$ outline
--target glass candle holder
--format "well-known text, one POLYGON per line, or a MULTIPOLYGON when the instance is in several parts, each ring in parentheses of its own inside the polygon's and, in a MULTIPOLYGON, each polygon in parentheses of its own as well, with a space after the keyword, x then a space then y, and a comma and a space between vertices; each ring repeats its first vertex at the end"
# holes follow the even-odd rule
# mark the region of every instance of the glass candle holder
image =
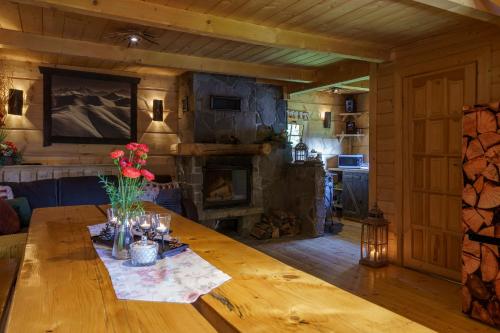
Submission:
POLYGON ((158 252, 158 243, 149 240, 143 235, 143 239, 139 241, 133 243, 130 247, 131 262, 133 266, 148 266, 153 265, 156 263, 158 252))

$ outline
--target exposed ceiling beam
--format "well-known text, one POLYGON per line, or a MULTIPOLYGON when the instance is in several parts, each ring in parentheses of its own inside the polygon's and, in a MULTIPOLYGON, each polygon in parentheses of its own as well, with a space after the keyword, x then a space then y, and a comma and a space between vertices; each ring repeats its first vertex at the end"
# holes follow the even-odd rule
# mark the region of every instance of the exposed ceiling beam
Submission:
POLYGON ((99 43, 53 37, 10 30, 0 29, 0 47, 14 48, 33 51, 101 59, 139 65, 174 68, 195 71, 237 75, 296 82, 311 82, 315 80, 315 72, 311 70, 293 68, 278 66, 272 66, 224 60, 145 50, 134 48, 127 48, 99 43))
POLYGON ((187 10, 180 9, 138 0, 101 0, 97 1, 83 0, 13 0, 17 2, 27 4, 54 8, 65 11, 148 26, 173 30, 235 41, 272 47, 285 48, 331 53, 347 58, 378 62, 389 61, 390 53, 388 48, 378 44, 323 36, 271 27, 187 10))
POLYGON ((342 85, 353 86, 353 83, 360 81, 366 81, 369 77, 369 71, 370 63, 356 60, 344 60, 323 68, 316 70, 316 81, 308 84, 288 84, 288 93, 291 95, 295 95, 322 90, 342 85))
POLYGON ((413 0, 413 1, 464 16, 490 23, 500 26, 500 0, 413 0))

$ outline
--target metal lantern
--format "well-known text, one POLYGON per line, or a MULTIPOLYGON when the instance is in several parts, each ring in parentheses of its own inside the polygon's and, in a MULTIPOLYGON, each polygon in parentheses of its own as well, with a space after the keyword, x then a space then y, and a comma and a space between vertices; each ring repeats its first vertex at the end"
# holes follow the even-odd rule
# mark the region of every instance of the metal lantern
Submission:
POLYGON ((308 147, 304 142, 303 144, 302 138, 300 138, 300 142, 296 145, 294 149, 295 155, 295 163, 302 163, 306 161, 308 157, 308 147))
POLYGON ((389 222, 385 219, 382 211, 378 207, 376 202, 373 207, 369 212, 367 218, 362 221, 361 246, 361 258, 358 263, 374 267, 381 267, 387 265, 388 261, 388 226, 389 222))

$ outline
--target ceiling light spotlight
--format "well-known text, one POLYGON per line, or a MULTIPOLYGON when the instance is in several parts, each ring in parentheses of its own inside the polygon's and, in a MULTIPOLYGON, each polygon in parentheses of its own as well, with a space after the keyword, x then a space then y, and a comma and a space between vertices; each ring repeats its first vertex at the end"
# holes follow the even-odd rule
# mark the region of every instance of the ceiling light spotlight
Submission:
POLYGON ((336 88, 334 88, 333 91, 333 93, 338 94, 340 94, 340 89, 336 88))
POLYGON ((140 42, 140 37, 136 35, 131 35, 128 37, 129 43, 129 45, 135 45, 140 42))

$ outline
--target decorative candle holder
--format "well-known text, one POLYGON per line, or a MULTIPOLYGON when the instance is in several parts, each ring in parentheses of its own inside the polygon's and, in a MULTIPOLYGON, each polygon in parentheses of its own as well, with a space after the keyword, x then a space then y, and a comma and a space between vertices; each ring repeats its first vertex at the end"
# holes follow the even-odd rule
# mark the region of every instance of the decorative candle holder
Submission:
POLYGON ((133 266, 148 266, 153 265, 156 263, 158 252, 158 243, 148 240, 144 235, 142 240, 135 242, 130 246, 131 262, 133 266))

